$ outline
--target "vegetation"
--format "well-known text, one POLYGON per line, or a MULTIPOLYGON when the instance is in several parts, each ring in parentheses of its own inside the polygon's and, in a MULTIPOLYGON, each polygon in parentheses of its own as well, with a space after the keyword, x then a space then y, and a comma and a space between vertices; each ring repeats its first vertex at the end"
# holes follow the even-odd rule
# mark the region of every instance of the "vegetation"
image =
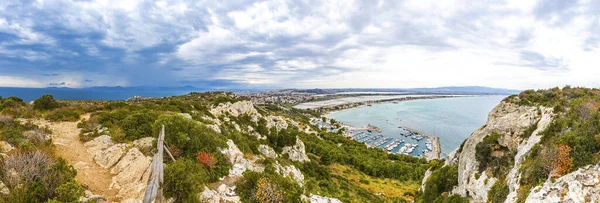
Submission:
POLYGON ((178 159, 167 167, 164 172, 165 174, 164 178, 165 190, 164 190, 166 198, 174 198, 181 202, 199 202, 198 194, 201 192, 201 185, 208 182, 208 171, 198 163, 189 159, 184 158, 182 159, 178 159))
POLYGON ((51 95, 46 94, 35 100, 33 104, 33 108, 37 110, 51 110, 59 107, 59 103, 55 100, 53 96, 51 95))
POLYGON ((600 102, 600 89, 576 88, 568 86, 562 88, 555 88, 544 90, 528 90, 523 92, 518 95, 513 95, 505 100, 509 102, 525 105, 549 107, 553 109, 556 115, 551 123, 542 134, 542 139, 539 144, 534 147, 522 166, 520 171, 522 175, 521 183, 521 187, 519 191, 519 200, 521 203, 532 188, 543 183, 549 178, 557 178, 565 174, 584 166, 597 163, 600 159, 600 140, 598 134, 600 134, 600 113, 598 109, 600 102))
POLYGON ((433 171, 430 176, 426 181, 425 185, 425 189, 422 194, 423 195, 418 197, 416 202, 448 203, 453 202, 468 202, 467 199, 456 195, 449 196, 449 192, 451 192, 454 186, 458 185, 458 168, 455 166, 448 165, 433 171))
POLYGON ((299 185, 292 180, 273 173, 263 173, 248 171, 243 174, 243 178, 236 183, 236 189, 239 195, 244 202, 301 202, 300 196, 303 192, 299 185))

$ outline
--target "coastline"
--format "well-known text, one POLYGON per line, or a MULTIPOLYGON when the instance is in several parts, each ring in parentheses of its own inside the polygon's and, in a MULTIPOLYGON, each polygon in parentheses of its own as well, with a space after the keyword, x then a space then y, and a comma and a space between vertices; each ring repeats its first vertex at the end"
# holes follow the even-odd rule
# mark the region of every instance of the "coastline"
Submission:
MULTIPOLYGON (((333 106, 321 107, 316 109, 325 111, 323 115, 325 117, 331 119, 330 115, 334 113, 354 108, 362 107, 371 104, 383 104, 393 102, 398 102, 424 99, 436 99, 447 98, 468 97, 474 95, 445 95, 441 96, 415 97, 397 98, 399 99, 384 100, 364 102, 357 102, 339 105, 333 106), (334 108, 342 106, 342 108, 334 108), (335 110, 330 110, 333 108, 335 110)), ((432 144, 432 151, 427 152, 423 155, 427 160, 440 159, 441 155, 441 145, 439 139, 439 137, 425 133, 421 131, 405 126, 400 126, 406 129, 420 134, 427 137, 431 140, 432 144)), ((361 127, 357 127, 338 121, 340 124, 349 130, 357 130, 361 129, 366 128, 365 126, 361 127)))
POLYGON ((322 112, 324 117, 328 117, 332 114, 341 111, 354 108, 357 108, 374 104, 383 104, 397 102, 410 101, 417 100, 438 99, 449 98, 470 97, 474 97, 471 95, 432 95, 434 96, 413 97, 409 97, 390 99, 379 100, 355 102, 348 103, 337 105, 329 106, 325 106, 312 109, 322 112))

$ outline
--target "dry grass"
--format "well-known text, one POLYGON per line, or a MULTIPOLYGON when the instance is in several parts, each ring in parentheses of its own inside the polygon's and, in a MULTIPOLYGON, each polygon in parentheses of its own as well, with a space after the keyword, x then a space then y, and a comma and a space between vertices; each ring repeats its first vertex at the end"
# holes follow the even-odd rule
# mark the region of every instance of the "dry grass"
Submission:
POLYGON ((420 183, 412 181, 401 181, 392 179, 384 178, 377 178, 369 176, 359 171, 348 166, 337 164, 333 164, 328 167, 332 172, 333 174, 341 176, 347 179, 351 184, 364 189, 374 194, 380 194, 383 196, 388 198, 393 197, 401 197, 406 199, 410 201, 413 200, 413 196, 405 196, 404 194, 408 192, 414 193, 420 188, 420 183))

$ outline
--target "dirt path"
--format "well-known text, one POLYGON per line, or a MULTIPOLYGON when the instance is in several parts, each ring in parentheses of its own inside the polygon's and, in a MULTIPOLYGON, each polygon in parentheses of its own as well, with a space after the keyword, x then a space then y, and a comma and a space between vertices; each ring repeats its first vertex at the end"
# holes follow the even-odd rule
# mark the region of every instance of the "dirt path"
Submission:
MULTIPOLYGON (((76 168, 77 172, 76 178, 78 183, 86 186, 93 193, 101 196, 107 198, 109 202, 116 202, 121 200, 116 198, 118 191, 109 189, 112 182, 113 175, 107 170, 96 164, 93 158, 94 156, 86 151, 87 149, 79 139, 80 129, 77 128, 77 122, 50 122, 43 120, 34 120, 33 123, 41 127, 48 126, 52 131, 52 136, 57 155, 65 159, 68 163, 76 168)), ((89 119, 90 115, 86 114, 82 119, 89 119)))

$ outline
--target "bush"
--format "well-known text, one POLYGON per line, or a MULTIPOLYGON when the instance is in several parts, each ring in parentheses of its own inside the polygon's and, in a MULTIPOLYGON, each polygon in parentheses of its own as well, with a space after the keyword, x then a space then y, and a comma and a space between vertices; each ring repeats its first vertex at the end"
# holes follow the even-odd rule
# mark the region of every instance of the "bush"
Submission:
POLYGON ((421 200, 416 202, 426 202, 424 203, 433 202, 441 202, 445 199, 442 195, 442 193, 446 193, 451 191, 458 183, 458 169, 456 166, 452 166, 448 165, 450 166, 445 166, 439 169, 432 172, 430 176, 425 183, 425 189, 422 198, 418 199, 421 200))
POLYGON ((64 183, 59 186, 56 190, 57 195, 56 200, 60 201, 61 202, 77 202, 80 196, 81 197, 84 193, 84 189, 73 180, 64 183))
POLYGON ((201 192, 201 185, 208 182, 207 175, 207 171, 198 163, 189 159, 182 158, 184 159, 179 159, 172 163, 165 169, 164 178, 164 189, 166 198, 175 198, 179 202, 199 202, 198 194, 201 192))
POLYGON ((57 109, 51 112, 45 118, 51 121, 69 121, 73 122, 79 120, 80 118, 80 113, 75 110, 71 109, 67 109, 61 108, 63 109, 57 109))
POLYGON ((52 95, 51 95, 46 94, 42 96, 34 101, 34 103, 33 108, 37 110, 51 110, 56 108, 60 106, 59 105, 58 102, 54 99, 52 95))
POLYGON ((487 200, 488 198, 488 202, 497 203, 501 203, 505 201, 509 193, 509 189, 507 185, 504 182, 504 180, 497 180, 490 190, 489 189, 487 200))
POLYGON ((117 140, 120 141, 132 141, 141 138, 151 136, 155 136, 152 131, 152 127, 158 115, 155 113, 136 113, 128 116, 119 123, 120 127, 125 135, 123 138, 125 140, 117 140))
POLYGON ((300 196, 302 193, 302 188, 294 181, 288 178, 285 178, 277 174, 270 174, 248 171, 243 174, 243 178, 236 183, 236 189, 243 202, 301 202, 300 196))

